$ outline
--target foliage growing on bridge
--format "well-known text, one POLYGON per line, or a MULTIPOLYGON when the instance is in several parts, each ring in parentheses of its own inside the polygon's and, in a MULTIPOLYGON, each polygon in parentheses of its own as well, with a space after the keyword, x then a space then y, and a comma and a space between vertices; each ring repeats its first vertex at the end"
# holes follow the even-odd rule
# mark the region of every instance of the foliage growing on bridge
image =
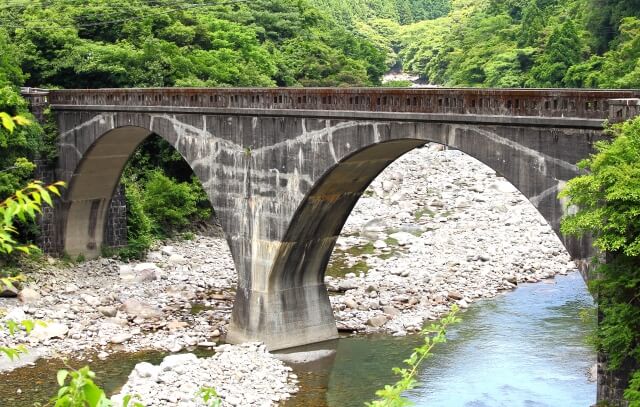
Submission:
MULTIPOLYGON (((583 161, 578 165, 589 172, 570 181, 560 197, 568 198, 570 204, 581 208, 562 221, 562 232, 578 235, 593 233, 595 246, 608 254, 607 262, 598 265, 596 272, 600 277, 591 283, 591 288, 597 299, 602 318, 596 334, 597 346, 608 355, 610 368, 617 369, 630 360, 640 367, 640 118, 612 127, 613 141, 601 141, 596 144, 597 154, 583 161)), ((634 406, 640 406, 640 369, 634 375, 632 385, 626 392, 626 398, 636 400, 634 406)))

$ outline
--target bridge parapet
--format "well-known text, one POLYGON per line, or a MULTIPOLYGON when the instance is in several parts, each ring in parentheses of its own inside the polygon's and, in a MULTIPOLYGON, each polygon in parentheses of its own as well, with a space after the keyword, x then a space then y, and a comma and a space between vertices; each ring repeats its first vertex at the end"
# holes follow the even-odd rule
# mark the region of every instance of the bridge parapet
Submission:
POLYGON ((624 99, 613 99, 609 101, 610 110, 609 117, 610 122, 619 122, 627 120, 635 117, 640 115, 640 98, 628 98, 624 99))
POLYGON ((436 88, 193 88, 134 88, 128 89, 58 90, 50 91, 49 100, 52 105, 91 106, 154 106, 267 109, 316 110, 330 111, 334 110, 384 112, 474 114, 512 116, 557 117, 601 119, 609 118, 613 110, 609 100, 628 100, 640 97, 640 91, 636 90, 523 89, 436 88))

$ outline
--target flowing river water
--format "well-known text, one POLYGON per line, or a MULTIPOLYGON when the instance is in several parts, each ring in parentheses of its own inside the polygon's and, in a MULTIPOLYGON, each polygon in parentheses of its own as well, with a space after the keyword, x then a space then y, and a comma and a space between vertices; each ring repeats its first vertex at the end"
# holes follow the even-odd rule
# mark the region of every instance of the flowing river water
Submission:
MULTIPOLYGON (((419 406, 442 407, 518 407, 585 407, 595 403, 596 383, 589 381, 588 372, 595 362, 596 354, 586 343, 586 338, 594 328, 593 303, 579 274, 575 273, 536 284, 524 284, 515 290, 492 299, 479 301, 461 314, 463 322, 450 330, 448 342, 437 347, 433 357, 426 361, 419 374, 420 386, 409 393, 409 397, 419 406)), ((393 337, 385 335, 346 337, 325 346, 313 347, 308 355, 325 355, 317 360, 293 366, 301 381, 301 392, 285 403, 286 407, 361 406, 373 397, 375 390, 396 379, 390 370, 402 362, 421 341, 417 336, 393 337)), ((56 391, 55 372, 64 365, 60 360, 39 360, 33 365, 0 375, 0 405, 8 407, 32 406, 34 402, 43 402, 56 391)), ((121 386, 136 363, 142 361, 159 362, 163 356, 159 351, 134 354, 116 354, 106 360, 94 360, 91 365, 98 375, 98 382, 112 393, 121 386)), ((78 366, 87 362, 69 361, 71 365, 78 366)))

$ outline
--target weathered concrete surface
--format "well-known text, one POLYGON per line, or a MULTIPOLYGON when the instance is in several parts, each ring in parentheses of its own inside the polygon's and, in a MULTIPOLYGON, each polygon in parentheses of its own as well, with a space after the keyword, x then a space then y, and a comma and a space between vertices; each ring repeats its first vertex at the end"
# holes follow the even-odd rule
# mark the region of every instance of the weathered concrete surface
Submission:
MULTIPOLYGON (((64 247, 71 254, 96 255, 102 243, 106 208, 128 158, 143 139, 154 132, 174 146, 192 167, 208 194, 227 236, 239 276, 239 285, 229 341, 262 340, 274 349, 334 338, 337 334, 323 281, 323 273, 336 239, 351 209, 366 187, 377 174, 400 155, 426 142, 438 142, 460 150, 480 160, 510 180, 538 209, 557 231, 563 208, 555 197, 563 183, 578 173, 575 163, 590 152, 593 141, 601 137, 601 130, 593 128, 555 128, 422 122, 307 119, 295 117, 262 117, 132 112, 98 112, 57 109, 61 134, 60 177, 70 183, 65 199, 66 218, 62 219, 64 247)), ((565 240, 572 255, 583 259, 588 253, 589 244, 565 240)))

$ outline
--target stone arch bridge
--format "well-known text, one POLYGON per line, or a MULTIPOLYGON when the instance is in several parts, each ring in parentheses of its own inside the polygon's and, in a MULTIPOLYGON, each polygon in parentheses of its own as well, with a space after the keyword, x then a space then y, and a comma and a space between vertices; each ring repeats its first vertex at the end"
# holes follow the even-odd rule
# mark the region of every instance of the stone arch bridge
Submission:
MULTIPOLYGON (((579 173, 575 164, 591 152, 594 141, 603 138, 603 122, 621 120, 638 114, 640 91, 447 89, 286 89, 172 89, 24 90, 35 109, 49 103, 57 120, 59 131, 59 161, 54 175, 69 185, 55 212, 55 226, 49 236, 57 250, 74 255, 97 256, 103 242, 109 205, 127 160, 141 142, 151 134, 160 135, 178 150, 202 182, 226 235, 239 277, 239 282, 228 341, 260 340, 271 349, 287 348, 338 337, 324 281, 324 271, 337 238, 353 206, 369 184, 386 166, 408 151, 429 142, 440 143, 472 155, 506 178, 528 198, 557 232, 564 207, 556 197, 565 182, 579 173)), ((589 242, 561 238, 573 258, 586 260, 591 250, 589 242)))

